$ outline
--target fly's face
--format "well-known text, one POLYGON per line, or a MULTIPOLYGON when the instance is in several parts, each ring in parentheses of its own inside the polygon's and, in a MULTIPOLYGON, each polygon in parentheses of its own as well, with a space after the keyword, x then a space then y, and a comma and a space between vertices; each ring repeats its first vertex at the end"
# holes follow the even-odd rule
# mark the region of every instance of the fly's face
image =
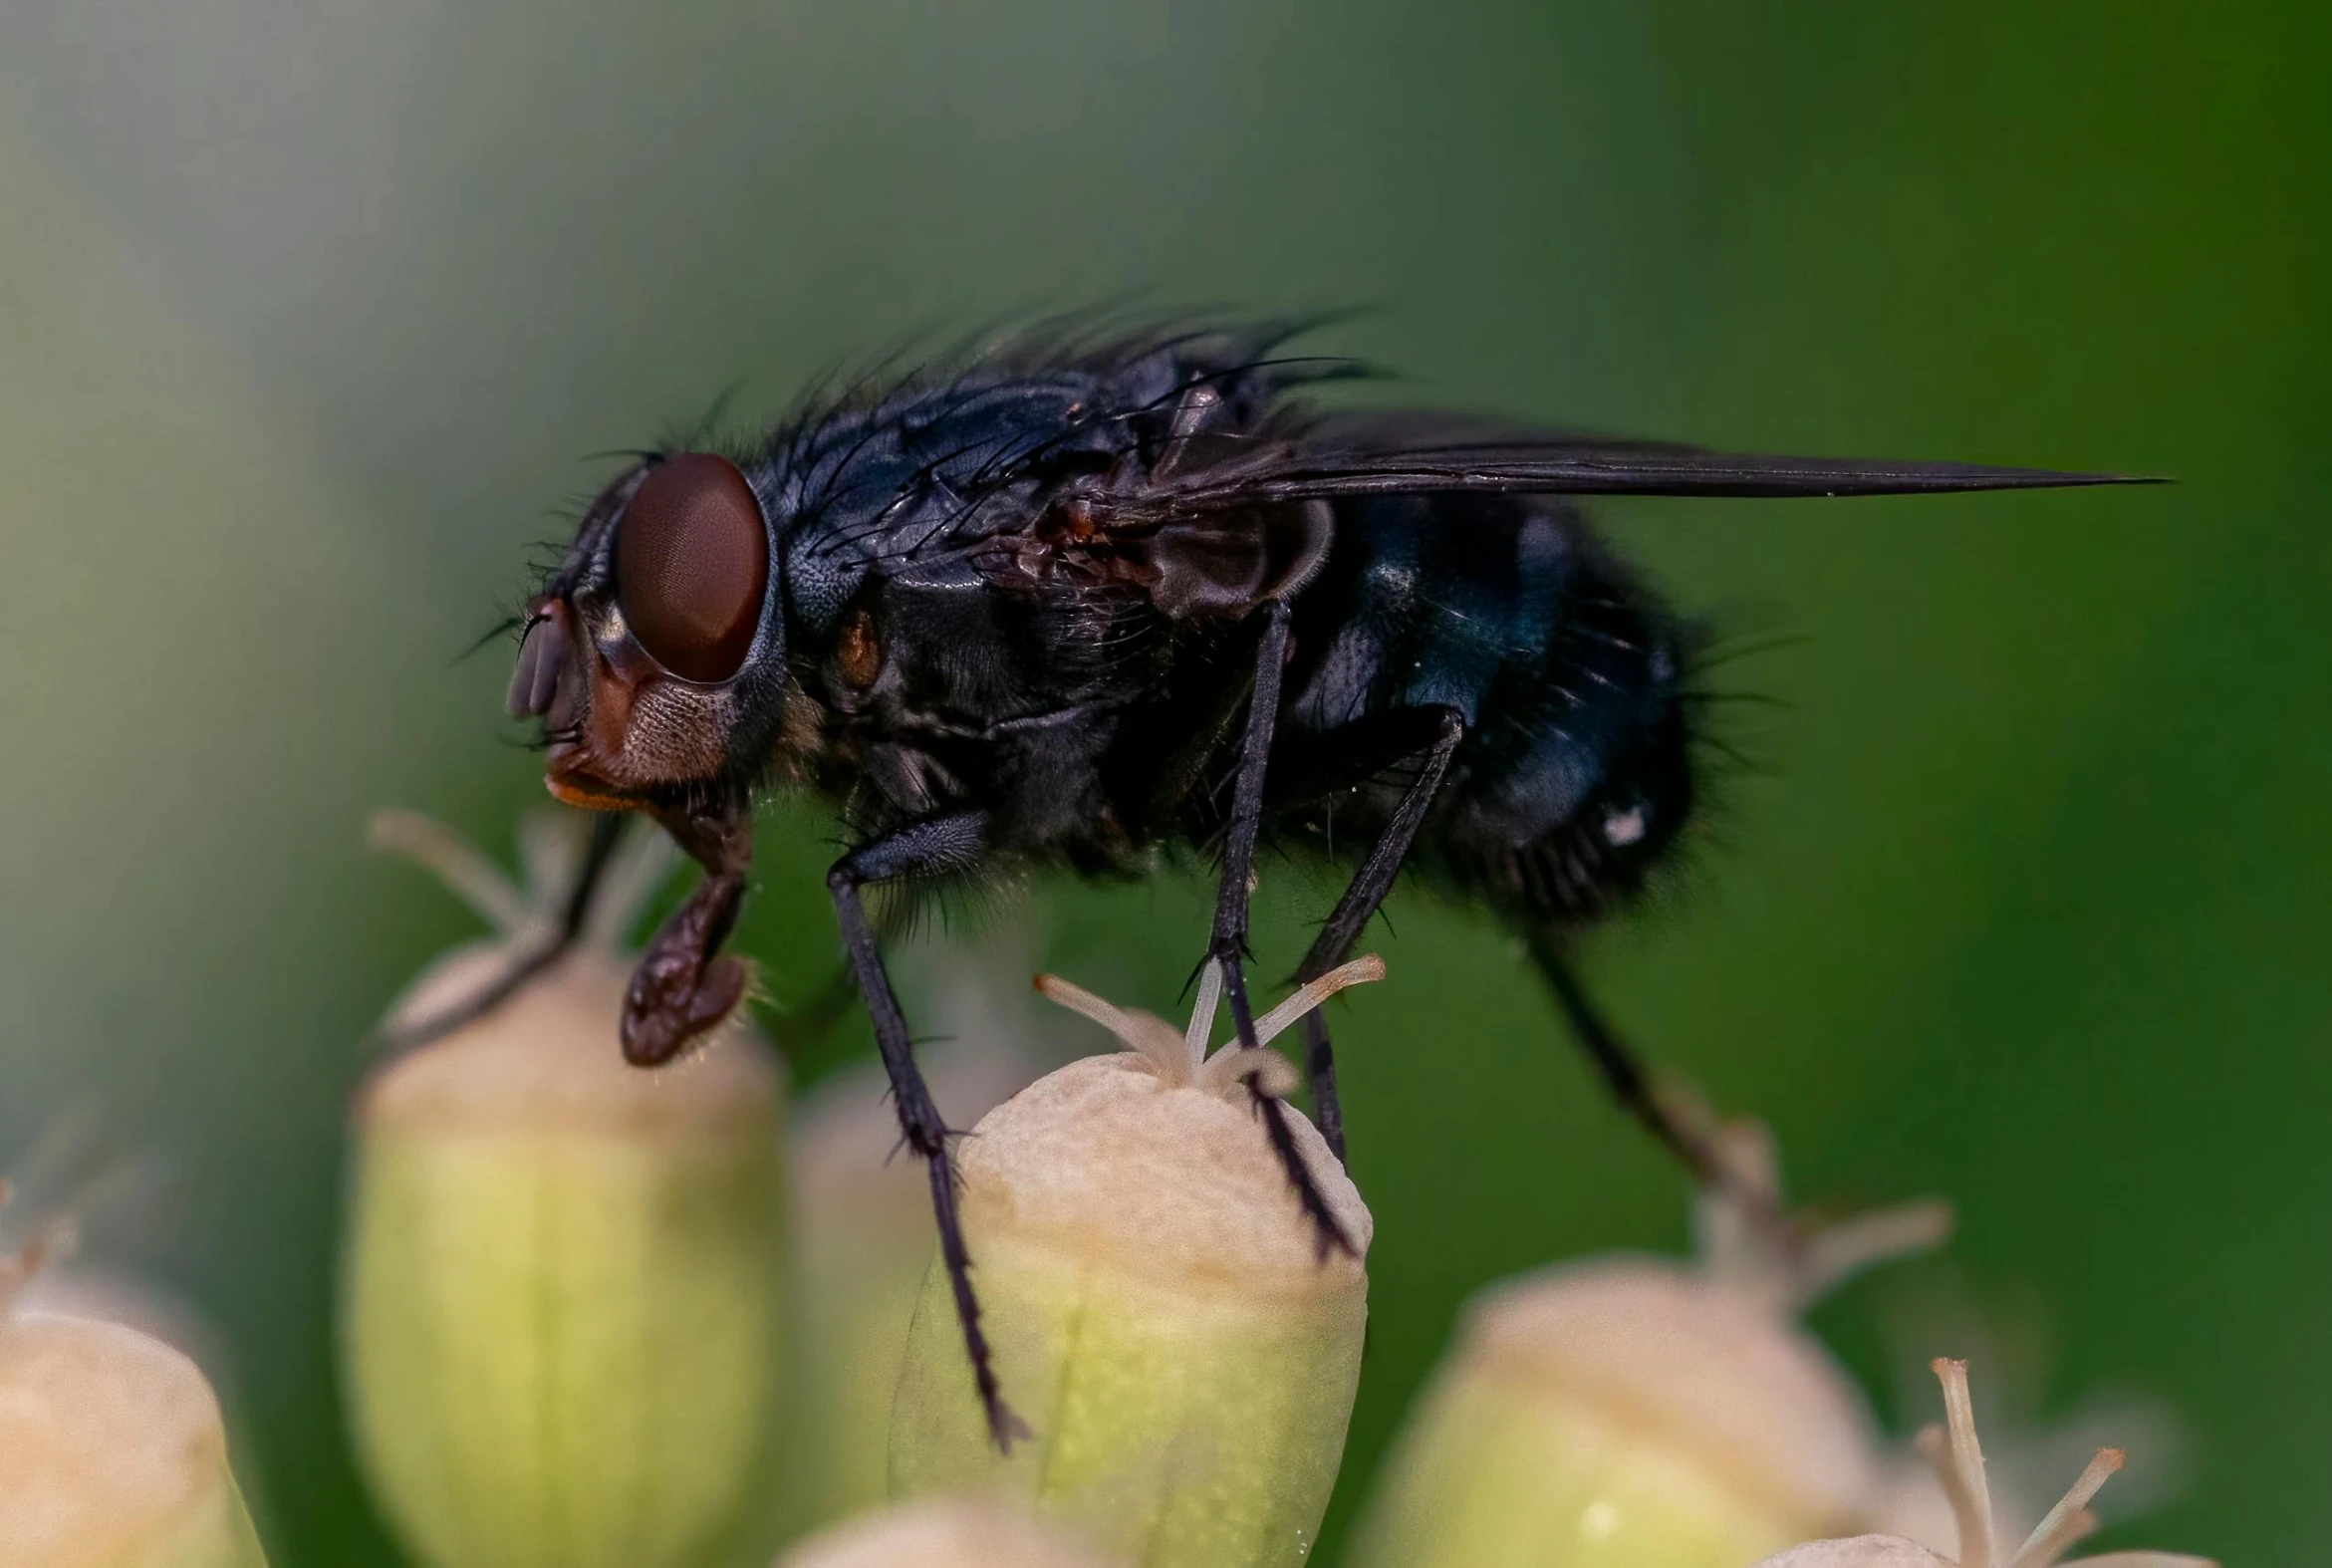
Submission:
POLYGON ((775 710, 782 687, 784 655, 775 534, 766 509, 736 465, 718 454, 687 452, 647 460, 617 479, 594 503, 555 578, 528 604, 526 630, 507 702, 513 715, 543 719, 548 789, 568 804, 605 809, 638 806, 664 789, 719 777, 741 753, 758 713, 775 710))

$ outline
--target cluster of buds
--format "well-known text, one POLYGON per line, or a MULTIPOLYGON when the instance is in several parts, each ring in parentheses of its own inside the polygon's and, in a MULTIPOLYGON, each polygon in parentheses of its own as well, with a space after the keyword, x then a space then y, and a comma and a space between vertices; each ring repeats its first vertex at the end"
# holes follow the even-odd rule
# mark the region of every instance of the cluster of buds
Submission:
MULTIPOLYGON (((956 1149, 964 1226, 1000 1381, 1034 1432, 1004 1453, 989 1438, 914 1168, 882 1169, 892 1114, 871 1082, 830 1085, 787 1156, 782 1073, 768 1048, 736 1022, 669 1069, 635 1071, 613 1047, 629 970, 620 935, 664 869, 655 840, 623 850, 582 941, 484 1016, 372 1072, 356 1101, 341 1327, 358 1452, 385 1512, 416 1562, 432 1568, 761 1568, 790 1536, 780 1568, 1296 1568, 1310 1557, 1342 1458, 1367 1329, 1370 1210, 1314 1127, 1284 1104, 1296 1154, 1352 1251, 1329 1248, 1295 1196, 1257 1109, 1296 1088, 1295 1070, 1274 1051, 1210 1046, 1220 985, 1210 969, 1186 1029, 1042 976, 1039 993, 1106 1029, 1122 1047, 1041 1076, 1009 1041, 964 1041, 934 1066, 939 1099, 959 1114, 992 1104, 956 1149)), ((1949 1215, 1930 1201, 1817 1227, 1785 1218, 1771 1141, 1745 1123, 1715 1132, 1729 1178, 1699 1198, 1695 1262, 1629 1256, 1572 1262, 1496 1286, 1475 1299, 1363 1514, 1351 1561, 1372 1568, 1951 1568, 1934 1546, 1868 1532, 1900 1484, 1867 1403, 1797 1318, 1810 1301, 1867 1264, 1940 1241, 1949 1215)), ((0 1258, 0 1564, 20 1568, 263 1568, 209 1384, 183 1355, 129 1327, 22 1310, 21 1287, 71 1236, 55 1221, 0 1258)), ((433 824, 392 815, 378 839, 431 867, 495 925, 495 937, 441 959, 396 1005, 390 1028, 472 994, 548 937, 580 867, 579 836, 551 822, 528 829, 526 890, 433 824)), ((1920 1438, 1951 1517, 1957 1568, 2052 1568, 2093 1525, 2086 1504, 2122 1459, 2106 1448, 2015 1552, 2000 1547, 1962 1366, 1940 1361, 1947 1423, 1920 1438)), ((1343 987, 1383 977, 1375 957, 1342 966, 1255 1021, 1266 1043, 1343 987)), ((2087 1560, 2101 1568, 2202 1568, 2200 1559, 2131 1552, 2087 1560)))
POLYGON ((27 1240, 0 1258, 0 1562, 12 1568, 264 1568, 265 1559, 229 1463, 219 1403, 200 1370, 181 1352, 142 1332, 111 1321, 23 1310, 19 1299, 37 1274, 72 1245, 72 1221, 54 1218, 35 1225, 27 1240))

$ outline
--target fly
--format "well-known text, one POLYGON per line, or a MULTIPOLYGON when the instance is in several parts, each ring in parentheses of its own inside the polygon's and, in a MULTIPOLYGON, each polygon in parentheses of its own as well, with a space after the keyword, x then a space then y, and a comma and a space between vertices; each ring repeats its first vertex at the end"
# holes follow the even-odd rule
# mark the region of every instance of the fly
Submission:
MULTIPOLYGON (((770 787, 807 787, 836 804, 855 845, 827 874, 852 977, 868 1008, 907 1145, 924 1160, 971 1369, 997 1443, 1022 1432, 997 1387, 971 1286, 944 1127, 922 1081, 862 896, 871 885, 928 885, 1005 867, 1140 876, 1166 850, 1213 856, 1220 875, 1207 949, 1243 1048, 1258 1043, 1244 970, 1251 873, 1258 836, 1349 865, 1353 875, 1294 976, 1309 982, 1342 962, 1400 874, 1495 914, 1522 939, 1589 1058, 1620 1104, 1706 1181, 1719 1168, 1707 1144, 1655 1097, 1639 1061, 1580 986, 1568 954, 1579 929, 1629 903, 1672 855, 1695 805, 1699 635, 1593 534, 1569 496, 1803 497, 2115 484, 2119 476, 1941 463, 1742 455, 1523 428, 1428 411, 1333 411, 1310 394, 1347 366, 1281 352, 1294 326, 1201 324, 1042 332, 875 387, 815 395, 754 440, 641 454, 592 504, 563 560, 529 603, 508 707, 542 723, 549 790, 574 806, 657 821, 705 873, 648 946, 625 1002, 621 1048, 644 1068, 670 1061, 742 1000, 746 968, 721 952, 747 884, 752 801, 770 787)), ((1321 1135, 1341 1160, 1346 1146, 1328 1028, 1317 1010, 1306 1016, 1302 1065, 1321 1135)), ((1284 1104, 1258 1092, 1255 1109, 1324 1247, 1351 1246, 1297 1159, 1284 1104)), ((571 936, 623 819, 609 815, 569 909, 571 936)), ((461 1011, 483 1011, 565 946, 565 934, 461 1011)))

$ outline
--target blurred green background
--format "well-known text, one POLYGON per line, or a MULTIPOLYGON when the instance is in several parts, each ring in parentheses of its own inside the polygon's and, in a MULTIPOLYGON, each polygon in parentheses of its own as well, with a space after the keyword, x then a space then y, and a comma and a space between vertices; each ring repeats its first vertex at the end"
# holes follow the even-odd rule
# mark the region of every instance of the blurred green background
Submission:
MULTIPOLYGON (((452 661, 515 593, 552 508, 603 472, 578 459, 693 416, 730 381, 767 409, 822 364, 917 327, 1125 292, 1269 309, 1378 303, 1324 345, 1406 368, 1419 396, 1701 442, 2170 472, 2177 489, 1901 502, 1625 504, 1603 515, 1676 596, 1735 635, 1796 639, 1721 673, 1782 705, 1731 709, 1727 734, 1762 765, 1726 785, 1684 891, 1597 945, 1594 968, 1630 1029, 1723 1105, 1769 1117, 1804 1195, 1951 1195, 1964 1219, 1950 1257, 1856 1289, 1819 1319, 1879 1394, 1905 1356, 1965 1347, 1890 1339, 1896 1296, 1940 1290, 2051 1331, 2024 1391, 2044 1415, 2102 1387, 2159 1395, 2179 1416, 2189 1485, 2142 1526, 2109 1534, 2260 1564, 2311 1559, 2332 1530, 2332 1225, 2330 915, 2332 473, 2332 23, 2320 5, 1405 5, 1297 0, 1147 6, 316 4, 309 0, 16 0, 0 44, 0 1150, 88 1101, 173 1179, 110 1244, 188 1295, 221 1330, 279 1562, 390 1562, 339 1443, 327 1318, 344 1100, 375 1012, 424 956, 470 930, 448 899, 360 849, 365 813, 392 801, 447 816, 502 849, 538 778, 497 713, 502 654, 452 661)), ((1500 932, 1408 897, 1376 935, 1393 975, 1339 1018, 1357 1176, 1378 1213, 1372 1349, 1336 1518, 1348 1511, 1464 1295, 1495 1276, 1584 1248, 1682 1241, 1681 1181, 1598 1098, 1500 932)), ((1198 945, 1200 894, 1176 884, 1108 894, 1046 889, 1026 910, 1050 966, 1166 1010, 1198 945)), ((824 822, 775 813, 745 944, 798 996, 831 966, 824 822)), ((1281 974, 1329 889, 1267 867, 1263 959, 1281 974)))

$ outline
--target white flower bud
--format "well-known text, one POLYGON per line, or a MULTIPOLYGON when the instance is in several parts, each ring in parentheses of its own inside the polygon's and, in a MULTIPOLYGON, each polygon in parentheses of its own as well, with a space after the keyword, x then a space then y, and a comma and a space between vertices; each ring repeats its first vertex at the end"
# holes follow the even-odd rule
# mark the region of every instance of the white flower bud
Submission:
MULTIPOLYGON (((2086 1504, 2125 1461, 2121 1449, 2100 1448, 2074 1484, 2012 1553, 2002 1550, 1973 1419, 1964 1363, 1941 1358, 1931 1364, 1943 1389, 1947 1426, 1923 1431, 1918 1446, 1935 1468, 1952 1508, 1960 1541, 1956 1568, 2052 1568, 2070 1548, 2097 1526, 2086 1504)), ((1898 1536, 1874 1534, 1806 1543, 1766 1557, 1756 1568, 1951 1568, 1954 1560, 1898 1536)), ((2134 1550, 2078 1560, 2094 1568, 2216 1568, 2205 1559, 2167 1553, 2134 1550)))
POLYGON ((0 1562, 11 1568, 264 1568, 264 1557, 230 1468, 219 1405, 202 1373, 183 1354, 134 1329, 90 1319, 15 1310, 16 1294, 67 1237, 63 1227, 51 1226, 16 1254, 0 1257, 0 1562))
MULTIPOLYGON (((629 968, 612 947, 631 890, 651 884, 650 865, 639 855, 619 864, 592 939, 481 1018, 385 1066, 360 1093, 343 1299, 344 1358, 360 1454, 386 1510, 414 1553, 435 1568, 646 1568, 690 1562, 764 1511, 780 1418, 785 1299, 779 1075, 767 1052, 736 1023, 672 1067, 643 1072, 623 1062, 616 1035, 629 968)), ((471 853, 411 818, 392 818, 386 837, 431 863, 505 926, 503 941, 453 955, 417 983, 398 1015, 419 1018, 485 982, 539 934, 573 863, 572 844, 534 835, 538 896, 528 903, 471 853)))
POLYGON ((775 1568, 1116 1568, 1114 1563, 1021 1511, 992 1500, 955 1497, 928 1499, 852 1519, 796 1546, 779 1560, 775 1568))
POLYGON ((1821 1346, 1792 1322, 1795 1311, 1843 1276, 1882 1256, 1933 1243, 1949 1223, 1940 1205, 1912 1205, 1789 1239, 1776 1235, 1780 1187, 1763 1130, 1743 1124, 1726 1129, 1720 1144, 1736 1180, 1700 1198, 1701 1266, 1631 1255, 1565 1264, 1489 1288, 1468 1307, 1455 1348, 1410 1420, 1365 1520, 1355 1561, 1369 1568, 1475 1568, 1627 1562, 1674 1568, 1731 1568, 1779 1546, 1856 1522, 1881 1477, 1879 1435, 1864 1398, 1821 1346))
MULTIPOLYGON (((1357 1382, 1366 1316, 1367 1279, 1360 1257, 1323 1252, 1266 1138, 1245 1082, 1283 1094, 1295 1079, 1283 1057, 1231 1047, 1203 1057, 1216 988, 1208 982, 1188 1033, 1047 978, 1039 988, 1111 1029, 1131 1050, 1069 1064, 989 1113, 960 1147, 965 1233, 1005 1395, 1035 1431, 1006 1457, 994 1451, 977 1405, 943 1268, 932 1266, 913 1324, 893 1425, 893 1482, 902 1495, 989 1486, 1016 1495, 1147 1568, 1228 1568, 1301 1562, 1309 1551, 1335 1477, 1357 1382)), ((1373 1225, 1357 1191, 1309 1122, 1288 1113, 1299 1154, 1345 1232, 1365 1251, 1373 1225)), ((1368 958, 1315 985, 1257 1023, 1266 1038, 1343 984, 1383 972, 1368 958)))

